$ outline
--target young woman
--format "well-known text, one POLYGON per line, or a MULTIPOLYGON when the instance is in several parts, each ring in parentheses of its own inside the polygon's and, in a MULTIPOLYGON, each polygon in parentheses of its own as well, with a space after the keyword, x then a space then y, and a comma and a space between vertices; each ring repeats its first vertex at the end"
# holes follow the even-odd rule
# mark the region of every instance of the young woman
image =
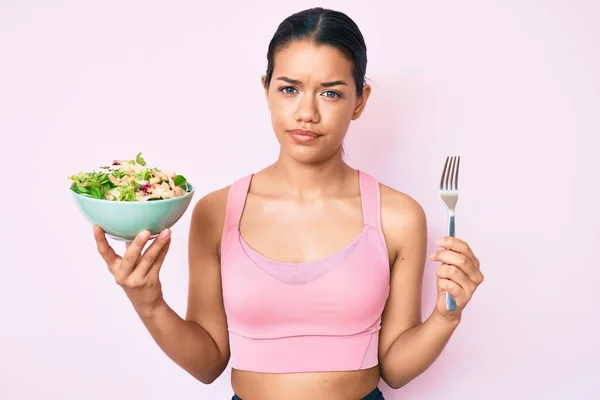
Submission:
POLYGON ((468 245, 458 238, 446 237, 437 242, 441 249, 430 257, 441 263, 437 272, 438 303, 426 320, 421 321, 421 287, 426 253, 426 218, 420 205, 409 196, 377 182, 371 175, 344 164, 342 144, 351 121, 361 117, 371 90, 364 80, 367 60, 365 42, 356 24, 343 13, 317 8, 294 14, 281 23, 268 48, 268 68, 262 81, 280 151, 276 162, 200 199, 194 207, 189 235, 189 298, 186 318, 179 317, 164 301, 158 274, 170 246, 170 233, 167 229, 142 253, 150 233, 142 232, 128 247, 122 258, 108 244, 102 229, 94 227, 98 250, 159 347, 176 363, 204 384, 213 383, 231 361, 234 400, 307 399, 347 400, 384 398, 377 387, 381 377, 392 388, 400 388, 427 369, 438 357, 460 321, 463 310, 483 280, 478 261, 468 245), (445 291, 456 297, 456 310, 446 311, 445 291))

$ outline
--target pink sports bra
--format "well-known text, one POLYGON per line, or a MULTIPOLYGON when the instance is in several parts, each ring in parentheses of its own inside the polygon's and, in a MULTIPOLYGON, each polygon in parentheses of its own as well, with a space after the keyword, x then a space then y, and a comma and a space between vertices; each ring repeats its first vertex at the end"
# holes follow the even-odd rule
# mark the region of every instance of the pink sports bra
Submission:
POLYGON ((380 222, 380 195, 378 182, 369 175, 359 170, 364 227, 360 235, 339 252, 318 261, 307 263, 285 263, 270 259, 250 248, 240 235, 239 224, 252 178, 252 174, 235 181, 230 188, 227 201, 225 223, 221 246, 221 267, 223 296, 228 325, 231 355, 230 365, 235 369, 268 373, 344 371, 370 368, 378 364, 378 343, 382 312, 388 298, 390 273, 387 249, 380 222))

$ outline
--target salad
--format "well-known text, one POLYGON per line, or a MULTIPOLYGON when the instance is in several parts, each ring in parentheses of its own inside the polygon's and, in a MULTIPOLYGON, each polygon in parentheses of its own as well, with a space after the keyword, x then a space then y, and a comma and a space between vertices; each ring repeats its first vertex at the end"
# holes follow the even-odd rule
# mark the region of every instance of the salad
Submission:
POLYGON ((190 188, 184 176, 154 168, 148 167, 140 152, 134 160, 116 160, 109 166, 101 166, 98 171, 78 173, 69 177, 72 182, 70 189, 83 196, 112 201, 145 201, 169 199, 189 194, 190 188))

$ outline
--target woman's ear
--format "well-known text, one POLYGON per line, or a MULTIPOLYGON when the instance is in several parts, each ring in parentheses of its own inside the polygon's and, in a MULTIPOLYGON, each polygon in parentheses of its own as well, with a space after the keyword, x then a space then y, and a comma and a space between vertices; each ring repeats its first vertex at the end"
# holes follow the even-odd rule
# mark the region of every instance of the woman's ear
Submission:
POLYGON ((363 91, 361 95, 357 98, 357 103, 351 120, 355 120, 359 118, 364 110, 365 107, 371 93, 371 86, 367 84, 365 84, 363 88, 363 91))
POLYGON ((261 78, 261 83, 263 88, 265 92, 265 96, 267 96, 268 92, 268 88, 266 84, 266 75, 263 75, 261 78))

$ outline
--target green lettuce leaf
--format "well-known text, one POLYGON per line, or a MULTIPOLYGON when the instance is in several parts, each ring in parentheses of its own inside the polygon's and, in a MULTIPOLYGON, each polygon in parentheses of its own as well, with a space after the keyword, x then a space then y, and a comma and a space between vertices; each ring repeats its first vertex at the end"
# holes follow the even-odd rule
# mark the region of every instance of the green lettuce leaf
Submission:
POLYGON ((175 175, 173 179, 174 184, 185 189, 187 186, 187 181, 185 177, 181 175, 175 175))

